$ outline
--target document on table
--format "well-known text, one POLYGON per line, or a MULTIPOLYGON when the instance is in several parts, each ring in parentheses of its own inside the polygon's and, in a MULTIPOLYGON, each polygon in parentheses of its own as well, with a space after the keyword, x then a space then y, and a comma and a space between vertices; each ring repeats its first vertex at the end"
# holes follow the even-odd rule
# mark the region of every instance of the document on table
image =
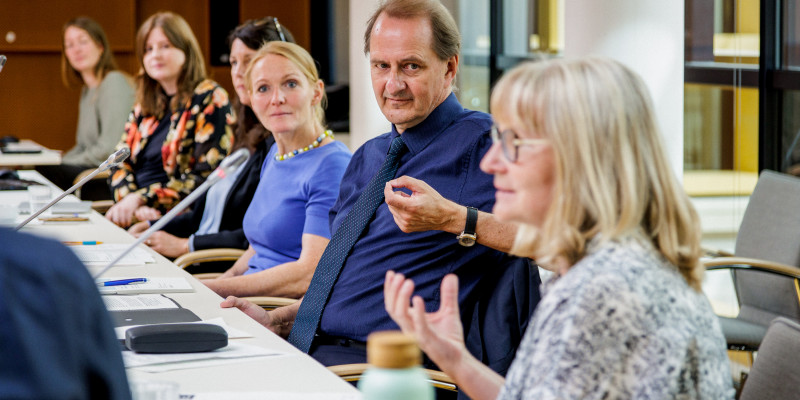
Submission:
POLYGON ((168 297, 158 294, 143 294, 139 295, 107 295, 102 297, 108 311, 122 311, 143 310, 166 309, 175 309, 180 308, 178 304, 168 297))
MULTIPOLYGON (((167 278, 158 277, 154 278, 147 278, 147 282, 123 285, 107 286, 98 286, 100 294, 104 295, 119 294, 135 294, 158 293, 186 293, 195 291, 191 284, 186 279, 181 277, 173 278, 167 278)), ((131 277, 118 277, 116 278, 105 278, 98 282, 128 279, 131 277)))
POLYGON ((126 368, 136 368, 141 371, 150 372, 160 372, 172 370, 196 368, 238 362, 245 358, 286 355, 286 353, 252 345, 230 341, 228 346, 214 351, 197 353, 154 354, 136 353, 132 351, 122 351, 123 359, 126 368))
MULTIPOLYGON (((82 245, 68 246, 86 266, 105 266, 130 246, 126 244, 100 244, 96 245, 82 245)), ((145 249, 136 247, 115 265, 138 265, 155 262, 154 258, 145 249)))
MULTIPOLYGON (((208 320, 203 320, 189 323, 196 323, 211 324, 221 326, 227 333, 229 339, 242 338, 246 338, 253 337, 253 335, 238 329, 234 328, 230 326, 225 323, 223 318, 219 317, 208 320)), ((125 326, 115 327, 115 331, 117 339, 124 340, 126 337, 126 330, 143 325, 131 325, 129 326, 125 326)))

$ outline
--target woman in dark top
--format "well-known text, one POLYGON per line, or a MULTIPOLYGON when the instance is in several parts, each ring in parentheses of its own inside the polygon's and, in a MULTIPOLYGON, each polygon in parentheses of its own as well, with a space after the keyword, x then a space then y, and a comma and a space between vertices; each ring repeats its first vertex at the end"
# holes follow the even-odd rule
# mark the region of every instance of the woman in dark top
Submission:
MULTIPOLYGON (((271 41, 294 41, 291 33, 272 16, 261 19, 248 21, 235 28, 228 38, 230 49, 231 76, 238 99, 234 101, 238 119, 232 151, 242 147, 248 148, 252 155, 240 169, 232 185, 225 187, 222 181, 210 189, 206 196, 201 197, 189 212, 178 216, 149 238, 146 243, 156 251, 168 257, 177 257, 190 251, 221 247, 246 249, 249 245, 242 228, 244 215, 256 189, 264 159, 274 141, 270 134, 257 119, 250 106, 250 98, 244 84, 244 74, 252 56, 263 43, 271 41)), ((155 221, 136 223, 128 230, 137 237, 155 221)))
POLYGON ((226 91, 215 82, 208 79, 199 45, 187 22, 179 15, 169 12, 159 12, 146 20, 137 32, 136 49, 141 71, 137 78, 136 102, 117 148, 129 147, 132 155, 117 168, 112 169, 110 183, 116 203, 106 214, 107 218, 122 227, 127 227, 136 219, 142 221, 159 217, 199 186, 229 152, 233 141, 233 132, 230 126, 235 120, 226 91))

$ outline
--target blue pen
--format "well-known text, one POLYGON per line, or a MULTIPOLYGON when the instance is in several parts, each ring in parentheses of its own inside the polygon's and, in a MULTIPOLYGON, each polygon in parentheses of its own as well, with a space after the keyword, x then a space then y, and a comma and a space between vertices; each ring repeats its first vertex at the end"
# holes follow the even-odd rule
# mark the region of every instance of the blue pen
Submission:
POLYGON ((98 282, 98 285, 103 286, 116 286, 134 284, 147 282, 147 278, 131 278, 133 279, 111 280, 113 281, 98 282))

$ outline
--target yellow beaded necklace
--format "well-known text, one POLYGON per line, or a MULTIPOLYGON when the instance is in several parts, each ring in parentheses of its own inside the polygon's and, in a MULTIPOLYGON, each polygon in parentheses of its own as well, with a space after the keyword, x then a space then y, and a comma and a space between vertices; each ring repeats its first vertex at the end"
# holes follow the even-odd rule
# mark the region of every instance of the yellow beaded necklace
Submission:
POLYGON ((275 161, 283 161, 293 157, 297 155, 311 150, 319 146, 322 141, 326 138, 329 137, 333 139, 334 136, 331 130, 327 130, 317 138, 309 145, 303 148, 297 149, 291 152, 286 153, 282 155, 275 155, 275 161))

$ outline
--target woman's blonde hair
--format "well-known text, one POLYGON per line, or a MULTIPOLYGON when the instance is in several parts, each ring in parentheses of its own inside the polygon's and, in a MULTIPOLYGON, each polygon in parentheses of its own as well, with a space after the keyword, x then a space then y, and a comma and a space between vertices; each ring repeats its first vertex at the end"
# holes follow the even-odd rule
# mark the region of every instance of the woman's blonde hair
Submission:
MULTIPOLYGON (((265 43, 254 55, 251 60, 245 75, 245 84, 248 91, 252 91, 252 75, 254 67, 258 61, 271 54, 281 56, 287 59, 299 69, 312 87, 322 80, 319 77, 315 62, 309 53, 299 45, 288 42, 271 41, 265 43)), ((315 115, 317 120, 322 127, 326 127, 325 118, 325 108, 327 104, 327 98, 323 89, 321 100, 315 106, 315 115)))
POLYGON ((554 151, 556 178, 551 204, 540 230, 524 225, 518 232, 512 251, 516 254, 533 257, 543 265, 556 259, 565 259, 571 266, 584 256, 588 241, 598 235, 603 240, 611 240, 640 230, 648 236, 657 250, 669 261, 675 265, 691 287, 699 291, 703 270, 699 263, 701 231, 697 214, 670 167, 656 122, 648 90, 639 76, 618 62, 604 58, 587 58, 575 60, 559 60, 524 64, 513 69, 498 82, 491 97, 492 110, 550 140, 554 151))
POLYGON ((195 87, 207 77, 203 56, 196 38, 187 22, 179 15, 169 12, 162 11, 150 16, 139 28, 136 39, 136 49, 140 70, 136 78, 137 82, 136 103, 141 104, 142 116, 154 116, 161 118, 166 108, 166 97, 157 81, 148 76, 144 68, 144 58, 147 39, 153 29, 160 28, 171 44, 185 54, 185 60, 177 84, 178 89, 169 106, 173 111, 177 109, 179 104, 184 104, 190 101, 195 87))

